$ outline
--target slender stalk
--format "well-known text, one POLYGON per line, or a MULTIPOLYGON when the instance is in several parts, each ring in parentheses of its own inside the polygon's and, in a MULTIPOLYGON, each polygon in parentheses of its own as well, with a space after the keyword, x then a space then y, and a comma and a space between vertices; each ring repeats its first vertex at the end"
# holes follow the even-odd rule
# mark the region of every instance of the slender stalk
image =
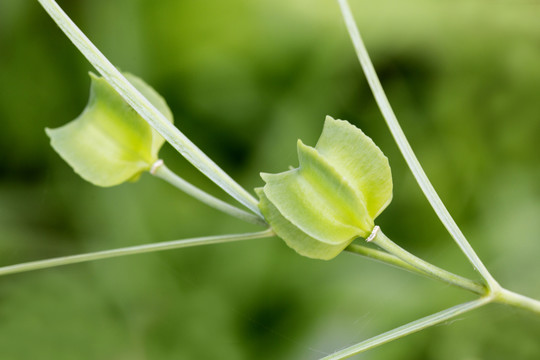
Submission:
POLYGON ((227 174, 160 113, 112 64, 84 34, 58 5, 54 0, 38 0, 50 16, 78 49, 96 69, 102 75, 130 106, 167 140, 179 153, 204 174, 233 197, 257 215, 263 218, 258 208, 258 201, 227 174))
POLYGON ((499 289, 501 290, 493 295, 495 302, 508 305, 530 311, 540 316, 540 301, 535 299, 530 298, 520 294, 510 291, 506 289, 499 289))
POLYGON ((267 238, 275 235, 270 228, 264 231, 249 233, 202 237, 148 244, 95 252, 36 261, 13 265, 0 267, 0 276, 4 275, 24 272, 34 270, 48 268, 65 265, 85 262, 123 256, 153 252, 173 249, 230 242, 263 238, 267 238))
POLYGON ((479 295, 485 295, 487 290, 483 285, 479 283, 444 270, 426 262, 425 268, 422 268, 415 266, 399 257, 391 254, 364 246, 354 244, 350 244, 345 250, 353 253, 373 259, 386 264, 434 279, 439 280, 452 285, 472 292, 479 295))
POLYGON ((372 259, 379 262, 412 272, 419 274, 425 275, 426 274, 413 266, 395 256, 379 250, 356 244, 352 244, 347 247, 343 250, 372 259))
POLYGON ((267 226, 267 223, 261 218, 236 207, 225 202, 205 192, 182 178, 166 167, 162 160, 158 160, 150 172, 153 175, 166 181, 187 194, 212 207, 227 214, 238 218, 244 221, 258 225, 267 226))
POLYGON ((416 268, 421 272, 432 278, 437 279, 452 285, 466 289, 480 295, 484 295, 487 293, 487 289, 481 284, 452 273, 437 267, 426 261, 410 253, 399 246, 387 237, 383 233, 377 226, 374 230, 375 234, 370 241, 396 257, 416 268))
POLYGON ((460 276, 447 271, 429 263, 408 252, 393 242, 382 233, 379 227, 375 232, 370 241, 384 249, 386 251, 382 251, 356 244, 351 244, 345 250, 355 254, 367 257, 386 264, 450 284, 454 286, 459 287, 485 297, 489 297, 490 301, 530 311, 540 315, 540 301, 508 290, 502 287, 489 293, 487 288, 483 284, 460 276))
POLYGON ((339 351, 323 358, 323 360, 332 360, 345 359, 357 354, 411 334, 435 325, 482 306, 490 302, 489 298, 481 298, 476 300, 455 306, 445 310, 417 320, 387 332, 381 334, 352 346, 339 351))
POLYGON ((347 0, 337 0, 338 2, 350 36, 362 68, 383 116, 403 156, 421 189, 439 218, 460 248, 472 264, 487 282, 490 289, 498 289, 499 287, 496 281, 489 272, 463 234, 451 216, 433 187, 420 164, 404 134, 382 87, 362 39, 347 0))

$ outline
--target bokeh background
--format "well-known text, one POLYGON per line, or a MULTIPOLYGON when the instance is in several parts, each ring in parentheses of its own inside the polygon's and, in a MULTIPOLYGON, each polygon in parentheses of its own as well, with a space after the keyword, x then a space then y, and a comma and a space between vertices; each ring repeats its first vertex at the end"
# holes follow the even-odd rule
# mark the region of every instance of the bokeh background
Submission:
MULTIPOLYGON (((297 255, 276 238, 120 258, 0 277, 0 359, 314 359, 410 321, 472 298, 465 292, 346 253, 329 262, 311 260, 297 255)), ((60 4, 116 66, 141 76, 166 97, 175 115, 176 125, 240 183, 250 189, 262 185, 259 172, 278 172, 297 164, 295 139, 314 145, 327 114, 350 121, 369 134, 390 158, 395 186, 394 202, 377 220, 387 234, 402 246, 445 268, 472 277, 477 276, 432 212, 405 165, 377 109, 356 59, 334 0, 310 0, 64 0, 60 4)), ((362 0, 351 3, 378 73, 405 131, 438 192, 486 264, 505 287, 540 299, 540 1, 362 0)), ((60 126, 76 117, 87 103, 90 66, 34 0, 1 0, 0 7, 0 264, 4 265, 76 253, 197 236, 257 230, 193 200, 160 180, 145 175, 136 183, 103 189, 82 181, 51 149, 43 128, 60 126)), ((492 305, 361 355, 357 359, 540 359, 540 319, 522 311, 492 305)), ((218 197, 228 198, 167 145, 160 154, 173 170, 218 197)))

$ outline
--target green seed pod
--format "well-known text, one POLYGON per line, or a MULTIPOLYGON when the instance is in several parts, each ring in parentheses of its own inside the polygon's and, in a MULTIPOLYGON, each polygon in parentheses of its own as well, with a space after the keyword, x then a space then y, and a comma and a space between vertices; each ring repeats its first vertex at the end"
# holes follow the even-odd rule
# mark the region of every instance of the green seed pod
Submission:
POLYGON ((315 148, 304 145, 299 139, 298 144, 299 167, 288 171, 276 174, 260 174, 266 185, 256 191, 260 199, 259 206, 263 215, 279 237, 300 254, 308 257, 327 260, 336 256, 357 237, 368 237, 374 227, 374 220, 386 207, 392 199, 392 186, 391 171, 386 157, 373 141, 360 130, 346 121, 334 119, 328 116, 325 121, 324 128, 315 148))
MULTIPOLYGON (((158 152, 165 140, 110 86, 106 80, 90 73, 91 81, 90 96, 87 106, 79 117, 64 126, 54 129, 46 129, 46 133, 50 137, 52 146, 59 155, 84 179, 98 186, 113 186, 124 182, 137 180, 141 173, 150 169, 152 165, 157 159, 158 152)), ((173 122, 172 114, 165 101, 157 92, 136 76, 129 74, 124 74, 131 84, 136 88, 168 119, 173 122)))

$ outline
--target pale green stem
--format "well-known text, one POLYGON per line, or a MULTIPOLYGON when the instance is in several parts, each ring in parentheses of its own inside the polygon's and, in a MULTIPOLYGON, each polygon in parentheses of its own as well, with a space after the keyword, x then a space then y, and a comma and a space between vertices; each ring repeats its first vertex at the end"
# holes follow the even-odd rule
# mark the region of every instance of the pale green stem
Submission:
POLYGON ((482 284, 447 271, 429 263, 408 252, 393 242, 383 234, 378 226, 373 236, 369 238, 371 242, 377 245, 385 250, 385 252, 356 244, 349 245, 345 250, 356 254, 370 258, 389 265, 445 282, 483 296, 489 297, 491 301, 527 310, 540 315, 540 301, 528 297, 508 290, 501 287, 489 293, 487 288, 482 284))
POLYGON ((274 233, 270 228, 265 231, 241 234, 237 234, 213 236, 202 237, 148 244, 82 254, 36 261, 1 267, 0 268, 0 276, 4 275, 24 272, 34 270, 54 267, 58 266, 85 262, 123 256, 189 247, 238 241, 272 237, 274 233))
POLYGON ((254 213, 263 218, 258 208, 258 201, 228 175, 157 110, 111 63, 84 34, 58 5, 54 0, 38 0, 43 7, 55 22, 85 57, 122 97, 128 104, 169 142, 179 153, 204 174, 234 198, 248 208, 254 213))
POLYGON ((150 172, 153 175, 166 181, 187 194, 208 205, 218 210, 247 222, 263 226, 267 226, 267 223, 261 218, 236 207, 225 202, 205 192, 182 178, 173 172, 160 160, 158 160, 150 172))
MULTIPOLYGON (((452 273, 425 262, 426 266, 421 268, 413 265, 397 256, 381 251, 364 246, 355 244, 351 244, 344 250, 370 258, 411 272, 425 276, 429 278, 443 281, 454 286, 459 287, 479 295, 485 295, 487 290, 483 285, 479 283, 452 273)), ((411 253, 410 255, 414 257, 411 253)))
POLYGON ((476 300, 455 306, 445 310, 417 320, 387 332, 381 334, 352 346, 334 353, 323 358, 323 360, 332 360, 345 359, 365 351, 416 332, 443 322, 472 310, 480 307, 490 302, 490 298, 481 298, 476 300))
POLYGON ((344 249, 344 250, 352 253, 372 259, 382 263, 386 264, 402 269, 419 274, 425 275, 423 272, 411 265, 395 256, 379 250, 370 248, 366 246, 355 244, 351 244, 344 249))
POLYGON ((499 303, 504 304, 523 309, 536 313, 538 315, 540 315, 540 301, 525 296, 508 290, 503 288, 502 287, 499 291, 493 294, 493 301, 499 303))
POLYGON ((421 271, 430 277, 468 290, 480 295, 484 295, 487 293, 487 289, 481 284, 457 275, 437 267, 426 261, 410 253, 399 246, 387 237, 383 233, 378 226, 374 230, 373 235, 368 239, 371 243, 375 244, 386 251, 421 271))
POLYGON ((360 33, 356 24, 347 0, 337 0, 340 6, 347 28, 365 75, 384 118, 398 146, 421 189, 441 221, 465 255, 480 274, 487 282, 490 289, 495 290, 500 287, 475 252, 451 216, 433 187, 421 166, 403 132, 383 89, 377 75, 361 37, 360 33))

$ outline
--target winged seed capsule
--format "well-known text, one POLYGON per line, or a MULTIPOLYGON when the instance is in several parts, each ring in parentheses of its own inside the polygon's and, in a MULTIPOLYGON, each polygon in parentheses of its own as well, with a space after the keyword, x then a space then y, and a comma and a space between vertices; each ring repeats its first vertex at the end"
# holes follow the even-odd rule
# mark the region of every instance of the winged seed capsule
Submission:
POLYGON ((315 148, 305 145, 299 139, 298 144, 299 167, 291 170, 276 174, 260 173, 266 185, 256 190, 260 200, 259 206, 267 221, 278 235, 292 248, 300 254, 308 257, 327 260, 335 257, 357 237, 367 238, 374 228, 374 220, 386 207, 392 199, 392 179, 388 160, 374 142, 359 129, 348 122, 327 116, 322 133, 315 148))
MULTIPOLYGON (((79 117, 65 125, 55 129, 46 129, 46 133, 50 137, 52 146, 59 155, 84 179, 98 186, 113 186, 131 180, 136 180, 142 172, 150 169, 157 159, 157 155, 165 140, 141 118, 104 79, 90 73, 91 81, 90 97, 86 107, 79 117)), ((129 74, 123 74, 169 121, 173 121, 172 114, 165 101, 157 92, 136 76, 129 74)))

